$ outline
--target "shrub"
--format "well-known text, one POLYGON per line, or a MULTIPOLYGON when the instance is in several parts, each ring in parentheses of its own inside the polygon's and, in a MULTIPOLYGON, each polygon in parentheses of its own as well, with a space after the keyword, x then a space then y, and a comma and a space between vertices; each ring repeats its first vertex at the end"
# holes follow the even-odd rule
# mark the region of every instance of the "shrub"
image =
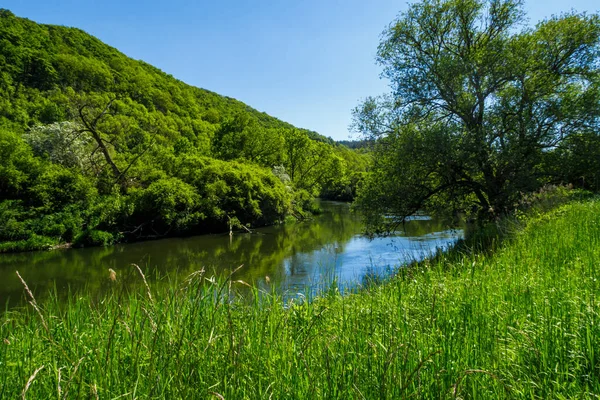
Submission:
POLYGON ((15 133, 0 129, 0 200, 18 198, 24 191, 33 176, 39 172, 40 164, 38 160, 34 159, 30 147, 15 133))
POLYGON ((53 164, 49 164, 44 172, 39 176, 30 190, 33 203, 49 210, 54 210, 59 209, 69 204, 79 203, 82 206, 86 206, 89 202, 97 193, 96 189, 89 180, 72 170, 53 164))
POLYGON ((115 243, 117 239, 114 234, 100 230, 94 229, 88 229, 83 232, 74 239, 74 244, 77 246, 106 246, 111 245, 115 243))
POLYGON ((198 211, 199 203, 199 197, 194 187, 184 182, 177 178, 162 178, 150 184, 147 188, 132 194, 135 208, 133 219, 138 223, 151 225, 153 229, 160 233, 165 233, 172 230, 176 232, 182 232, 188 230, 198 223, 202 216, 198 211))

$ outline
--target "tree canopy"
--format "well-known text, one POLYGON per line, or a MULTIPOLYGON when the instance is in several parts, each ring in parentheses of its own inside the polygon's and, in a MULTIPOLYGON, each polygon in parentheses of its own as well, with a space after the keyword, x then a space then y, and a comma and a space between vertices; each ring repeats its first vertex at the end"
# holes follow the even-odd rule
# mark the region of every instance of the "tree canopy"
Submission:
POLYGON ((420 210, 438 211, 444 209, 476 213, 480 219, 492 218, 510 211, 522 194, 534 191, 548 183, 569 183, 580 167, 562 168, 561 164, 572 158, 589 157, 584 163, 597 169, 586 174, 598 175, 598 133, 600 110, 599 50, 600 20, 598 16, 571 12, 542 21, 534 28, 526 27, 522 1, 517 0, 425 0, 412 4, 384 31, 377 55, 377 61, 383 68, 382 77, 389 79, 391 94, 369 99, 354 110, 354 128, 376 141, 373 170, 359 195, 358 204, 374 227, 384 220, 398 222, 420 210))

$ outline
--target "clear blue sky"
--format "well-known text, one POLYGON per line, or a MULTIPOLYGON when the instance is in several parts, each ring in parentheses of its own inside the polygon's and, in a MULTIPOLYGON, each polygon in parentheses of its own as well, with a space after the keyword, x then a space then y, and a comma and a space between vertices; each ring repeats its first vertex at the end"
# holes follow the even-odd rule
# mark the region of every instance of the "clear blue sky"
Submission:
MULTIPOLYGON (((379 79, 380 68, 375 64, 374 59, 381 32, 408 4, 404 1, 380 0, 215 0, 211 1, 175 0, 166 1, 148 0, 3 0, 0 7, 9 9, 17 15, 42 23, 56 24, 81 28, 133 58, 143 60, 187 83, 238 99, 257 109, 300 127, 310 129, 339 140, 349 138, 348 126, 351 121, 351 111, 365 96, 381 94, 387 90, 387 83, 379 79)), ((600 7, 595 0, 548 1, 530 0, 525 5, 532 24, 545 17, 572 9, 596 13, 600 7)))

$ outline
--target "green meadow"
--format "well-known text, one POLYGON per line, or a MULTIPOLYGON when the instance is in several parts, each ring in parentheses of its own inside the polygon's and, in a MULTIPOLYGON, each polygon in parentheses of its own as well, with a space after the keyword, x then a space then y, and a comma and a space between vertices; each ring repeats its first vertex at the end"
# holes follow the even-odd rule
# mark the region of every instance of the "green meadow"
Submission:
POLYGON ((275 291, 266 294, 233 279, 216 279, 201 271, 170 285, 147 285, 141 269, 136 289, 114 282, 111 291, 99 297, 82 294, 58 301, 58 293, 39 304, 23 290, 30 303, 21 309, 5 311, 0 320, 0 398, 180 398, 271 399, 296 398, 521 398, 536 399, 597 398, 600 391, 600 284, 597 270, 600 259, 600 200, 574 202, 512 224, 509 235, 493 252, 469 251, 463 247, 403 269, 387 281, 342 297, 335 288, 310 301, 295 300, 285 303, 275 291))

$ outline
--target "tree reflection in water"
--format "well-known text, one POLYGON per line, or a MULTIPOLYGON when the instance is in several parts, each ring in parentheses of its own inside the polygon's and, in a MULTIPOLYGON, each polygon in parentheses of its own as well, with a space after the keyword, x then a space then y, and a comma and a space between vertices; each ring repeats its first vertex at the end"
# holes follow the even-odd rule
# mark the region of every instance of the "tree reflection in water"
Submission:
POLYGON ((422 256, 453 241, 463 233, 459 230, 446 230, 439 221, 421 218, 407 222, 397 235, 371 240, 361 235, 363 228, 360 217, 351 212, 348 203, 320 202, 324 213, 310 221, 294 223, 258 229, 255 234, 237 233, 231 237, 227 234, 168 239, 119 245, 111 247, 75 249, 0 255, 0 274, 4 277, 0 292, 0 301, 11 306, 18 304, 23 298, 23 288, 15 273, 17 269, 39 298, 56 286, 59 295, 74 293, 84 287, 101 294, 110 284, 108 269, 116 271, 119 280, 139 284, 139 277, 131 264, 140 265, 149 280, 164 282, 161 277, 170 276, 169 281, 182 280, 192 272, 203 269, 216 275, 243 265, 233 278, 266 288, 265 276, 269 276, 271 283, 282 290, 301 292, 325 286, 334 279, 342 285, 365 282, 363 277, 389 273, 392 267, 422 256))

